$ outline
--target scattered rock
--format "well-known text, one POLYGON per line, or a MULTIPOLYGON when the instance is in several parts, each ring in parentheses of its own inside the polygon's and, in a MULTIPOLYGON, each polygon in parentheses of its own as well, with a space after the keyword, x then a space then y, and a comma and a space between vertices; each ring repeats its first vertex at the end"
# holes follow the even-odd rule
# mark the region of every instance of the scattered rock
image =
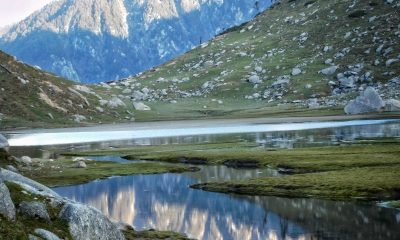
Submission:
POLYGON ((126 105, 122 100, 117 97, 113 97, 112 99, 108 101, 107 106, 110 108, 112 108, 125 107, 126 105))
POLYGON ((150 107, 146 105, 142 102, 134 102, 133 105, 136 110, 141 111, 150 111, 151 109, 150 107))
POLYGON ((24 156, 16 160, 19 162, 26 165, 30 165, 32 163, 32 159, 28 156, 24 156))
POLYGON ((357 99, 351 101, 346 105, 344 110, 346 114, 356 114, 367 113, 378 112, 382 111, 385 106, 385 104, 380 96, 375 89, 371 87, 367 87, 365 91, 361 93, 361 95, 356 98, 357 99))
POLYGON ((87 120, 85 116, 77 114, 72 116, 74 121, 74 122, 79 123, 83 122, 81 121, 85 121, 87 120))
POLYGON ((60 240, 60 238, 53 233, 49 231, 42 229, 35 229, 34 233, 41 237, 42 238, 46 240, 60 240))
POLYGON ((48 222, 50 222, 50 217, 47 211, 46 207, 43 203, 39 202, 21 202, 19 205, 19 209, 18 209, 20 213, 31 218, 42 220, 48 222))
POLYGON ((338 68, 338 66, 332 66, 321 70, 320 73, 324 74, 325 75, 333 75, 336 71, 338 68))
POLYGON ((399 112, 400 110, 400 101, 398 100, 392 99, 385 101, 385 110, 388 111, 395 112, 399 112))
POLYGON ((251 76, 250 76, 248 80, 249 80, 249 82, 254 84, 258 84, 262 83, 262 82, 259 76, 257 75, 253 75, 251 76))
POLYGON ((386 61, 386 67, 388 67, 395 63, 400 61, 399 59, 390 59, 386 61))
POLYGON ((101 240, 119 240, 125 239, 123 235, 116 225, 114 224, 96 209, 83 205, 76 203, 67 203, 61 211, 59 217, 62 219, 68 221, 69 229, 73 239, 80 240, 92 239, 101 240))
POLYGON ((302 73, 302 70, 299 68, 293 68, 292 71, 291 75, 292 74, 294 76, 298 75, 302 73))
MULTIPOLYGON (((14 204, 10 196, 10 193, 7 187, 1 179, 0 177, 0 215, 1 215, 11 221, 15 220, 16 216, 16 212, 14 204)), ((0 171, 3 171, 1 168, 0 171)))
POLYGON ((83 161, 79 161, 74 164, 74 168, 87 168, 87 166, 85 162, 83 161))

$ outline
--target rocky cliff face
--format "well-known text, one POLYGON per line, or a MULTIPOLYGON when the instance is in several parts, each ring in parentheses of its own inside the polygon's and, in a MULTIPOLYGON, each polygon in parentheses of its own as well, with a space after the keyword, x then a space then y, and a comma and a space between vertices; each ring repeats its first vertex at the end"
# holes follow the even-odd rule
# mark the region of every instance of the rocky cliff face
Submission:
POLYGON ((156 0, 59 0, 48 5, 6 31, 0 39, 0 48, 24 61, 73 80, 85 82, 95 82, 118 79, 149 69, 189 50, 200 43, 208 40, 225 29, 249 20, 259 12, 266 9, 271 1, 245 0, 168 0, 164 1, 156 0))

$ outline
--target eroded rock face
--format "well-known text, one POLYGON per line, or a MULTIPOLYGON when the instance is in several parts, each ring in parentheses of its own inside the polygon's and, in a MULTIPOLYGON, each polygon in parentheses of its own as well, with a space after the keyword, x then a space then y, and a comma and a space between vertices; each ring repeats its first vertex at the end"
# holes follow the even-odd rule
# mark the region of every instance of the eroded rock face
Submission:
POLYGON ((355 99, 349 102, 345 107, 344 111, 348 114, 359 114, 366 113, 379 112, 383 110, 385 106, 384 102, 378 93, 374 88, 370 87, 368 87, 363 93, 355 99))
POLYGON ((31 218, 42 220, 48 222, 50 222, 50 217, 47 211, 46 207, 43 203, 39 202, 21 202, 19 205, 19 212, 23 213, 22 214, 31 218))
POLYGON ((107 218, 97 210, 91 207, 76 203, 67 203, 64 207, 60 213, 59 217, 67 221, 69 225, 69 229, 72 236, 75 240, 114 240, 125 239, 121 231, 107 218))
MULTIPOLYGON (((10 196, 10 193, 7 187, 1 179, 1 175, 0 178, 0 215, 1 215, 9 220, 15 220, 16 216, 16 212, 14 204, 10 196)), ((2 171, 1 168, 0 171, 2 171)))

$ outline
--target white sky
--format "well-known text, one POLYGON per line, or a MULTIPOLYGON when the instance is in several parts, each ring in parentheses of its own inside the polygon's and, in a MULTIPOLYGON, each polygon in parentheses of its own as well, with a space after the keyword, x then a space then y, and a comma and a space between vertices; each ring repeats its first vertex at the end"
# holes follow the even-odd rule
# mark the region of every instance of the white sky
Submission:
POLYGON ((36 10, 40 9, 41 7, 54 0, 0 0, 0 28, 10 24, 15 23, 23 19, 28 16, 36 10))

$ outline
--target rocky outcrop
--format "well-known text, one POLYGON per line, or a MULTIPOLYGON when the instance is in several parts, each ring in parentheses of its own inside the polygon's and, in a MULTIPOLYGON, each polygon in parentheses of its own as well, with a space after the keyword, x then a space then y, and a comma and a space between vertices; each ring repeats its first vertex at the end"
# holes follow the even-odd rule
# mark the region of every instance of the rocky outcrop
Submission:
MULTIPOLYGON (((1 175, 0 178, 0 215, 4 217, 9 220, 15 220, 16 214, 16 212, 14 204, 10 196, 10 193, 7 187, 1 179, 1 175)), ((2 171, 1 168, 0 171, 2 171)))
POLYGON ((24 215, 29 217, 32 218, 45 221, 46 222, 50 222, 50 217, 48 212, 47 211, 46 207, 43 203, 39 202, 21 202, 19 205, 19 212, 24 215))
MULTIPOLYGON (((16 220, 16 208, 13 202, 8 189, 3 180, 15 183, 19 185, 29 194, 40 194, 48 200, 44 203, 39 200, 31 201, 23 201, 17 204, 18 213, 29 219, 34 219, 44 221, 51 225, 52 220, 46 206, 54 208, 61 209, 57 218, 67 221, 69 232, 74 240, 113 240, 126 239, 120 229, 119 231, 118 225, 112 222, 99 211, 91 207, 85 205, 79 204, 61 197, 56 193, 50 189, 34 181, 20 175, 4 169, 0 169, 0 215, 11 221, 16 220)), ((30 239, 39 239, 58 240, 60 238, 50 231, 43 229, 37 229, 30 235, 30 239)))
POLYGON ((400 110, 400 101, 398 100, 392 99, 385 101, 385 111, 395 112, 399 112, 400 110))
POLYGON ((0 149, 5 149, 9 147, 9 144, 7 139, 1 134, 0 135, 0 149))
POLYGON ((53 233, 44 229, 35 229, 35 234, 46 240, 60 240, 60 238, 53 233))
POLYGON ((96 240, 115 240, 124 239, 123 235, 116 225, 114 224, 97 210, 93 208, 83 205, 76 203, 67 203, 64 207, 60 213, 60 218, 67 221, 69 225, 70 232, 73 238, 77 240, 87 240, 91 239, 96 240))
POLYGON ((19 185, 27 191, 35 194, 52 197, 61 198, 58 194, 49 188, 43 185, 23 176, 14 172, 5 169, 1 169, 1 176, 5 182, 6 181, 13 182, 19 185))
POLYGON ((354 100, 350 101, 345 107, 344 110, 346 114, 360 114, 365 113, 380 112, 384 110, 385 104, 384 102, 378 93, 374 88, 370 87, 368 87, 363 93, 354 100))

